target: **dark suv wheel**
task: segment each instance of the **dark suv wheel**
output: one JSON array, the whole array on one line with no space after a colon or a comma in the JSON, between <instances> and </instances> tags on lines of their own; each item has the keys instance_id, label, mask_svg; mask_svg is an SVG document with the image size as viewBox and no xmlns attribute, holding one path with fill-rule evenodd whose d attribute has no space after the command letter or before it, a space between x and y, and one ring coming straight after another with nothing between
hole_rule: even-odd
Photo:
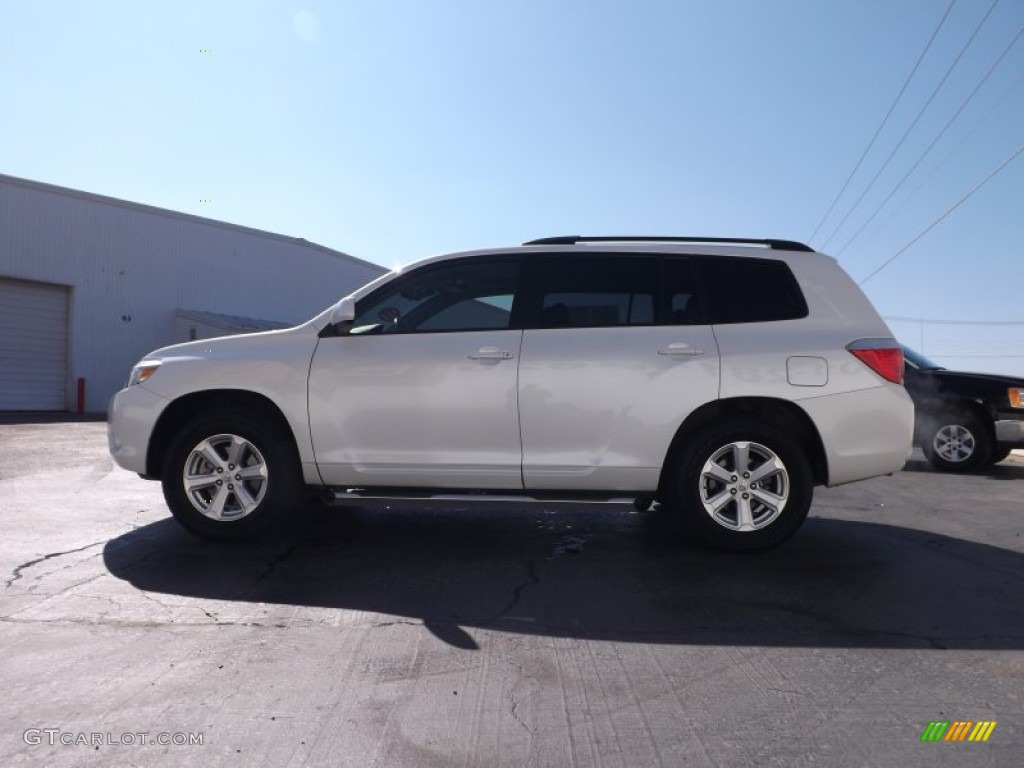
<instances>
[{"instance_id":1,"label":"dark suv wheel","mask_svg":"<svg viewBox=\"0 0 1024 768\"><path fill-rule=\"evenodd\" d=\"M808 460L802 448L778 427L756 421L736 420L709 427L694 436L669 469L666 486L670 502L687 526L701 541L715 548L737 551L757 551L779 546L797 531L807 516L813 496L813 478Z\"/></svg>"},{"instance_id":2,"label":"dark suv wheel","mask_svg":"<svg viewBox=\"0 0 1024 768\"><path fill-rule=\"evenodd\" d=\"M986 465L993 453L994 443L991 427L975 414L968 412L950 412L926 417L921 439L921 448L929 462L938 469L951 472L967 472Z\"/></svg>"},{"instance_id":3,"label":"dark suv wheel","mask_svg":"<svg viewBox=\"0 0 1024 768\"><path fill-rule=\"evenodd\" d=\"M201 416L184 427L170 445L165 459L162 481L164 496L172 513L188 530L202 537L220 539L249 537L270 526L300 499L302 490L301 472L288 434L265 418L243 411L223 411Z\"/></svg>"}]
</instances>

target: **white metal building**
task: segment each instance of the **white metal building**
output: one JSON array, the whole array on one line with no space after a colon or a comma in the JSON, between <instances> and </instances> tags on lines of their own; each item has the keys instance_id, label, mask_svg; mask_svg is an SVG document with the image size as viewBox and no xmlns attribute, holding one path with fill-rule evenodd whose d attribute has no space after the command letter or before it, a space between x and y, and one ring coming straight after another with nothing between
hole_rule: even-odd
<instances>
[{"instance_id":1,"label":"white metal building","mask_svg":"<svg viewBox=\"0 0 1024 768\"><path fill-rule=\"evenodd\" d=\"M75 410L79 378L84 379L85 411L103 412L111 395L123 385L132 365L151 349L190 339L287 326L306 320L347 293L385 271L378 266L304 240L0 174L0 410Z\"/></svg>"}]
</instances>

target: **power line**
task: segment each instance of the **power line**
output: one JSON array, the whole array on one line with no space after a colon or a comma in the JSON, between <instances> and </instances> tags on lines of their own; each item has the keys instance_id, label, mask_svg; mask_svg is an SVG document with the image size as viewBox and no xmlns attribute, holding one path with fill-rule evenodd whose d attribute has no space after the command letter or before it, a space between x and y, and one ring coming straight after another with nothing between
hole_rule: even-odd
<instances>
[{"instance_id":1,"label":"power line","mask_svg":"<svg viewBox=\"0 0 1024 768\"><path fill-rule=\"evenodd\" d=\"M954 147L950 149L925 178L921 180L915 188L888 216L882 225L884 227L922 190L935 175L961 148L992 116L997 110L1024 82L1024 73L1022 73L992 104L983 116L975 122Z\"/></svg>"},{"instance_id":2,"label":"power line","mask_svg":"<svg viewBox=\"0 0 1024 768\"><path fill-rule=\"evenodd\" d=\"M951 0L940 20L898 93L859 159L825 213L808 239L812 241L831 214L878 138L900 100L946 20L957 0Z\"/></svg>"},{"instance_id":3,"label":"power line","mask_svg":"<svg viewBox=\"0 0 1024 768\"><path fill-rule=\"evenodd\" d=\"M862 285L890 264L958 208L977 191L1006 167L1021 154L1024 153L1024 143L1014 151L1014 152L986 177L978 183L934 221L923 230L908 243L878 267L865 278L858 283Z\"/></svg>"},{"instance_id":4,"label":"power line","mask_svg":"<svg viewBox=\"0 0 1024 768\"><path fill-rule=\"evenodd\" d=\"M993 63L969 95L961 104L953 115L946 123L938 134L916 160L900 180L847 242L835 253L836 257L840 256L860 235L898 191L917 168L959 116L1010 51L1019 41L1024 33L1023 26Z\"/></svg>"},{"instance_id":5,"label":"power line","mask_svg":"<svg viewBox=\"0 0 1024 768\"><path fill-rule=\"evenodd\" d=\"M991 5L953 61L931 93L928 98L879 169L843 218L835 228L819 250L823 250L845 224L874 185L908 137L958 64L997 5L1000 0L993 0Z\"/></svg>"},{"instance_id":6,"label":"power line","mask_svg":"<svg viewBox=\"0 0 1024 768\"><path fill-rule=\"evenodd\" d=\"M967 354L945 353L938 353L928 352L929 357L937 357L961 359L979 359L983 358L992 359L1024 359L1024 355L1016 354L999 355L997 354Z\"/></svg>"},{"instance_id":7,"label":"power line","mask_svg":"<svg viewBox=\"0 0 1024 768\"><path fill-rule=\"evenodd\" d=\"M895 322L911 322L917 324L942 325L983 326L1024 326L1024 320L1020 321L999 321L977 320L957 320L935 319L920 318L907 316L884 316L884 320Z\"/></svg>"}]
</instances>

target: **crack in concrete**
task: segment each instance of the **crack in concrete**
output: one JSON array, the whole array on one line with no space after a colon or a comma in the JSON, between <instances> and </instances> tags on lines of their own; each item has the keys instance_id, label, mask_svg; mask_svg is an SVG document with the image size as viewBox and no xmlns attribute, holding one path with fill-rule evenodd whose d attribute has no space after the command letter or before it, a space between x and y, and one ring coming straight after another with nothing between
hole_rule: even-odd
<instances>
[{"instance_id":1,"label":"crack in concrete","mask_svg":"<svg viewBox=\"0 0 1024 768\"><path fill-rule=\"evenodd\" d=\"M51 597L56 596L62 596L74 589L86 584L90 583L105 576L106 572L101 572L73 584L69 585L50 595Z\"/></svg>"},{"instance_id":2,"label":"crack in concrete","mask_svg":"<svg viewBox=\"0 0 1024 768\"><path fill-rule=\"evenodd\" d=\"M526 579L514 587L512 597L508 604L494 615L483 622L480 626L486 626L495 622L507 615L512 610L516 607L522 598L523 594L529 587L534 586L540 583L540 579L536 572L537 558L530 558L527 562L527 575Z\"/></svg>"},{"instance_id":3,"label":"crack in concrete","mask_svg":"<svg viewBox=\"0 0 1024 768\"><path fill-rule=\"evenodd\" d=\"M138 593L142 598L159 606L167 612L173 612L173 607L167 605L149 594L143 590L139 590Z\"/></svg>"},{"instance_id":4,"label":"crack in concrete","mask_svg":"<svg viewBox=\"0 0 1024 768\"><path fill-rule=\"evenodd\" d=\"M551 556L547 559L551 560L565 554L580 554L588 540L588 536L574 535L566 535L556 544Z\"/></svg>"},{"instance_id":5,"label":"crack in concrete","mask_svg":"<svg viewBox=\"0 0 1024 768\"><path fill-rule=\"evenodd\" d=\"M17 566L13 569L11 578L6 581L5 588L9 588L14 583L22 578L24 570L49 560L55 558L79 552L107 543L107 538L78 548L48 554Z\"/></svg>"},{"instance_id":6,"label":"crack in concrete","mask_svg":"<svg viewBox=\"0 0 1024 768\"><path fill-rule=\"evenodd\" d=\"M116 570L119 573L125 573L133 569L146 562L162 552L158 549L154 549L141 557L122 566L118 566ZM112 552L116 552L116 549L112 549Z\"/></svg>"},{"instance_id":7,"label":"crack in concrete","mask_svg":"<svg viewBox=\"0 0 1024 768\"><path fill-rule=\"evenodd\" d=\"M118 611L124 611L124 605L120 602L112 597L103 595L76 595L75 598L80 599L98 601L106 603ZM12 617L18 615L12 613Z\"/></svg>"},{"instance_id":8,"label":"crack in concrete","mask_svg":"<svg viewBox=\"0 0 1024 768\"><path fill-rule=\"evenodd\" d=\"M509 698L511 702L511 715L520 726L532 737L532 730L518 714L519 704L515 696L514 691L510 689L509 692Z\"/></svg>"},{"instance_id":9,"label":"crack in concrete","mask_svg":"<svg viewBox=\"0 0 1024 768\"><path fill-rule=\"evenodd\" d=\"M45 575L47 577L51 577L68 570L75 568L89 560L102 556L103 552L98 552L87 557L80 561L75 562L56 569ZM94 576L78 584L86 583L98 577ZM34 591L36 587L28 587L28 591ZM72 587L64 588L61 592L66 591L76 585L72 585ZM35 581L41 580L44 577L38 576Z\"/></svg>"},{"instance_id":10,"label":"crack in concrete","mask_svg":"<svg viewBox=\"0 0 1024 768\"><path fill-rule=\"evenodd\" d=\"M291 556L298 549L298 544L293 544L285 551L274 560L270 562L265 570L255 579L251 585L241 591L234 599L239 599L253 591L275 571L275 569Z\"/></svg>"},{"instance_id":11,"label":"crack in concrete","mask_svg":"<svg viewBox=\"0 0 1024 768\"><path fill-rule=\"evenodd\" d=\"M258 622L242 622L227 620L223 620L214 611L205 609L201 606L195 606L208 618L212 620L212 626L271 626L280 627L284 625L276 624L263 625ZM211 626L211 624L206 624L206 626Z\"/></svg>"}]
</instances>

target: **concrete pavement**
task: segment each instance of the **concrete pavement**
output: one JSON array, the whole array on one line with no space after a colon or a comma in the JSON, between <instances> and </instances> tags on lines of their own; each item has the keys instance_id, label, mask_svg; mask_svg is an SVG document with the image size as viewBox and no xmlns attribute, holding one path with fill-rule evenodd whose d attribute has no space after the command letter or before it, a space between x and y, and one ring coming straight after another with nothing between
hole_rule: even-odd
<instances>
[{"instance_id":1,"label":"concrete pavement","mask_svg":"<svg viewBox=\"0 0 1024 768\"><path fill-rule=\"evenodd\" d=\"M681 542L663 514L541 510L300 510L287 530L269 542L226 545L196 541L170 520L158 486L115 467L107 456L103 423L0 425L0 630L3 649L0 762L5 765L485 766L1020 765L1024 735L1024 464L1014 460L968 477L938 474L916 459L900 475L818 492L811 520L792 542L763 556L707 553ZM922 743L919 736L931 720L997 720L988 743ZM202 744L152 744L157 735L201 734Z\"/></svg>"}]
</instances>

